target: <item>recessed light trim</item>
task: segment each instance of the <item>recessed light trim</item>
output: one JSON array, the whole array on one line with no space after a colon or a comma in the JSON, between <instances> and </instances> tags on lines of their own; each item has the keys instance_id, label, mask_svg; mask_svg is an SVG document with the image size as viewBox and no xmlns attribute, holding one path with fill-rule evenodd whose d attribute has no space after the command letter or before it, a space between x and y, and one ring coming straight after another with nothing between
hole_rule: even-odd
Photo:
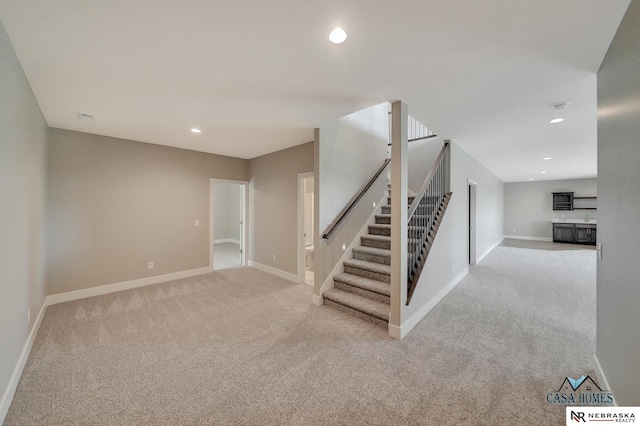
<instances>
[{"instance_id":1,"label":"recessed light trim","mask_svg":"<svg viewBox=\"0 0 640 426\"><path fill-rule=\"evenodd\" d=\"M201 130L197 128L191 128L190 132L191 131L193 133L201 133Z\"/></svg>"},{"instance_id":2,"label":"recessed light trim","mask_svg":"<svg viewBox=\"0 0 640 426\"><path fill-rule=\"evenodd\" d=\"M564 121L564 118L555 118L550 121L551 124L556 124Z\"/></svg>"},{"instance_id":3,"label":"recessed light trim","mask_svg":"<svg viewBox=\"0 0 640 426\"><path fill-rule=\"evenodd\" d=\"M346 41L347 37L347 35L345 31L341 28L337 27L332 30L329 35L329 39L332 43L336 44L340 44Z\"/></svg>"},{"instance_id":4,"label":"recessed light trim","mask_svg":"<svg viewBox=\"0 0 640 426\"><path fill-rule=\"evenodd\" d=\"M544 157L543 160L550 160L553 158L551 157Z\"/></svg>"},{"instance_id":5,"label":"recessed light trim","mask_svg":"<svg viewBox=\"0 0 640 426\"><path fill-rule=\"evenodd\" d=\"M548 172L544 171L539 172L542 174L546 174Z\"/></svg>"}]
</instances>

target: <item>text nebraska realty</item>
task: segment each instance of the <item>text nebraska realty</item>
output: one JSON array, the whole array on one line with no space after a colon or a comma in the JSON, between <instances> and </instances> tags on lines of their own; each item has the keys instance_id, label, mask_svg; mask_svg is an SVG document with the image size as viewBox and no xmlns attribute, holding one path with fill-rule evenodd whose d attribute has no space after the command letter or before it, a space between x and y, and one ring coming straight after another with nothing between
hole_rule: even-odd
<instances>
[{"instance_id":1,"label":"text nebraska realty","mask_svg":"<svg viewBox=\"0 0 640 426\"><path fill-rule=\"evenodd\" d=\"M615 422L635 423L636 419L634 413L621 412L619 413L612 412L608 412L598 413L600 412L587 413L587 418L585 421L585 413L577 411L578 412L571 411L571 420L578 422L602 421Z\"/></svg>"}]
</instances>

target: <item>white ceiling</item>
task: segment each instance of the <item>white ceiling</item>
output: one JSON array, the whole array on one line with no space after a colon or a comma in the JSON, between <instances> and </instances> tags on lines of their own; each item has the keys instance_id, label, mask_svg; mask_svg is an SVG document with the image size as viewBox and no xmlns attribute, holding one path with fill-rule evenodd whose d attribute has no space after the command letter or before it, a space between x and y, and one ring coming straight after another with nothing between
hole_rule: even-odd
<instances>
[{"instance_id":1,"label":"white ceiling","mask_svg":"<svg viewBox=\"0 0 640 426\"><path fill-rule=\"evenodd\" d=\"M251 158L312 140L314 128L326 121L384 101L402 99L408 104L410 113L444 138L454 140L505 182L590 177L596 176L596 73L630 0L334 0L312 1L288 0L55 0L0 0L0 15L49 126L245 158ZM331 45L327 38L333 26L343 26L350 36L344 45ZM552 107L559 102L570 102L570 107L559 114ZM95 121L78 120L78 111L95 115ZM548 120L561 114L566 121L552 126ZM202 128L201 135L190 134L190 127Z\"/></svg>"}]
</instances>

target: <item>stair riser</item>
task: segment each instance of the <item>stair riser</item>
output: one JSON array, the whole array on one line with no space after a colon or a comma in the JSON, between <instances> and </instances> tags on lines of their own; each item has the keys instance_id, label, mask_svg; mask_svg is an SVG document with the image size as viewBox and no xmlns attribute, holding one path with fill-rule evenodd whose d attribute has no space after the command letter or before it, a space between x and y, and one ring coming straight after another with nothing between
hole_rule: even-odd
<instances>
[{"instance_id":1,"label":"stair riser","mask_svg":"<svg viewBox=\"0 0 640 426\"><path fill-rule=\"evenodd\" d=\"M353 316L387 330L388 328L388 321L384 321L376 317L363 313L359 311L338 303L332 301L324 298L323 304Z\"/></svg>"},{"instance_id":2,"label":"stair riser","mask_svg":"<svg viewBox=\"0 0 640 426\"><path fill-rule=\"evenodd\" d=\"M376 215L375 222L377 224L390 224L391 222L391 218L388 216L384 216Z\"/></svg>"},{"instance_id":3,"label":"stair riser","mask_svg":"<svg viewBox=\"0 0 640 426\"><path fill-rule=\"evenodd\" d=\"M337 281L334 281L334 287L338 289L359 295L374 300L378 301L383 303L390 304L390 297L385 295L374 292Z\"/></svg>"},{"instance_id":4,"label":"stair riser","mask_svg":"<svg viewBox=\"0 0 640 426\"><path fill-rule=\"evenodd\" d=\"M367 237L362 237L361 240L361 245L367 247L378 248L390 250L391 248L391 242L389 241L384 241L372 240L365 238Z\"/></svg>"},{"instance_id":5,"label":"stair riser","mask_svg":"<svg viewBox=\"0 0 640 426\"><path fill-rule=\"evenodd\" d=\"M390 276L383 274L362 269L346 265L344 265L344 272L360 276L371 279L376 280L387 283L390 283Z\"/></svg>"},{"instance_id":6,"label":"stair riser","mask_svg":"<svg viewBox=\"0 0 640 426\"><path fill-rule=\"evenodd\" d=\"M382 214L391 214L391 207L389 206L382 206Z\"/></svg>"},{"instance_id":7,"label":"stair riser","mask_svg":"<svg viewBox=\"0 0 640 426\"><path fill-rule=\"evenodd\" d=\"M386 256L375 255L373 254L360 252L353 250L353 258L358 260L362 260L386 265L390 265L390 257Z\"/></svg>"},{"instance_id":8,"label":"stair riser","mask_svg":"<svg viewBox=\"0 0 640 426\"><path fill-rule=\"evenodd\" d=\"M369 229L369 234L373 235L377 235L390 236L391 234L391 229L389 228L378 228L370 226Z\"/></svg>"}]
</instances>

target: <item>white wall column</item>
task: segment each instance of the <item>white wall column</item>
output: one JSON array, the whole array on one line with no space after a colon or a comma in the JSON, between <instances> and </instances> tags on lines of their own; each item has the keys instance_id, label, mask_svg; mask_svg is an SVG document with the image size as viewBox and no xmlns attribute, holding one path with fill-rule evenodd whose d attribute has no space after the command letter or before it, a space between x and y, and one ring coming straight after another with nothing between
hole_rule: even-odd
<instances>
[{"instance_id":1,"label":"white wall column","mask_svg":"<svg viewBox=\"0 0 640 426\"><path fill-rule=\"evenodd\" d=\"M408 106L401 101L397 101L392 104L391 161L391 265L391 285L389 335L396 338L401 338L402 308L406 302L407 294L407 212L408 192L407 188L408 180L408 145L407 141L408 117Z\"/></svg>"}]
</instances>

